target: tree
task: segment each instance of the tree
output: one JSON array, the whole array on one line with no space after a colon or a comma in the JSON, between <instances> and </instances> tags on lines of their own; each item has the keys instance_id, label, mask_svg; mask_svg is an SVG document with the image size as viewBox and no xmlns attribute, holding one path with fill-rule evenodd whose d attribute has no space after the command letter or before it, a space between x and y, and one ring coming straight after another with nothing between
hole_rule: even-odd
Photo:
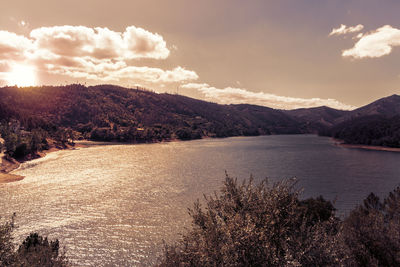
<instances>
[{"instance_id":1,"label":"tree","mask_svg":"<svg viewBox=\"0 0 400 267\"><path fill-rule=\"evenodd\" d=\"M299 191L295 189L295 181L287 180L270 185L266 179L258 185L253 185L252 179L239 185L236 180L227 175L224 185L219 195L205 197L205 209L198 200L188 212L192 218L192 227L175 245L166 245L160 266L338 266L351 265L353 262L340 231L340 222L332 215L323 220L308 210L307 204L311 201L301 203L298 199Z\"/></svg>"},{"instance_id":2,"label":"tree","mask_svg":"<svg viewBox=\"0 0 400 267\"><path fill-rule=\"evenodd\" d=\"M16 251L12 236L12 232L15 227L14 221L15 217L14 213L10 221L0 224L0 267L6 266L31 267L61 267L68 266L68 261L65 255L64 251L60 252L59 247L59 240L50 241L45 237L43 237L35 233L30 234L22 243Z\"/></svg>"},{"instance_id":3,"label":"tree","mask_svg":"<svg viewBox=\"0 0 400 267\"><path fill-rule=\"evenodd\" d=\"M0 224L0 266L8 266L15 262L14 245L12 241L12 237L11 234L14 227L14 222L15 214L14 214L9 222L6 222L2 224Z\"/></svg>"},{"instance_id":4,"label":"tree","mask_svg":"<svg viewBox=\"0 0 400 267\"><path fill-rule=\"evenodd\" d=\"M388 197L384 199L383 204L376 195L372 193L364 200L364 204L359 206L351 212L344 222L345 225L344 230L347 243L359 266L400 266L400 188L398 188L390 193Z\"/></svg>"},{"instance_id":5,"label":"tree","mask_svg":"<svg viewBox=\"0 0 400 267\"><path fill-rule=\"evenodd\" d=\"M44 238L36 233L31 233L23 242L19 247L16 254L17 254L18 264L20 266L53 266L61 267L69 265L64 254L59 252L59 240L52 241L48 241L47 237Z\"/></svg>"}]
</instances>

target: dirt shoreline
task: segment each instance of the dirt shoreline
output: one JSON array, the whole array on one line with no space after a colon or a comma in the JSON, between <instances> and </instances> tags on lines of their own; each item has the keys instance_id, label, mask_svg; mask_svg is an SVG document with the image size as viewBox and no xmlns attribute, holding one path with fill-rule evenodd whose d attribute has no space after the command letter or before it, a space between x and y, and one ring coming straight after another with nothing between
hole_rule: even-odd
<instances>
[{"instance_id":1,"label":"dirt shoreline","mask_svg":"<svg viewBox=\"0 0 400 267\"><path fill-rule=\"evenodd\" d=\"M396 152L400 152L400 148L396 148L379 146L364 145L354 144L347 144L342 141L344 140L332 139L334 141L334 145L345 148L356 149L361 149L370 150L381 151Z\"/></svg>"},{"instance_id":2,"label":"dirt shoreline","mask_svg":"<svg viewBox=\"0 0 400 267\"><path fill-rule=\"evenodd\" d=\"M9 183L19 181L25 178L24 177L24 176L17 175L13 174L5 173L0 172L0 184L5 183Z\"/></svg>"},{"instance_id":3,"label":"dirt shoreline","mask_svg":"<svg viewBox=\"0 0 400 267\"><path fill-rule=\"evenodd\" d=\"M48 150L44 150L36 153L22 160L17 160L13 158L5 156L4 154L0 154L0 184L5 183L13 182L22 180L25 177L18 175L9 173L19 168L22 163L32 160L45 157L47 154L58 151L71 149L84 148L101 145L108 145L139 144L146 144L159 143L170 142L183 141L178 139L165 139L160 141L148 142L140 143L142 142L114 142L102 141L82 140L78 140L74 141L73 145L67 144L64 148L56 145L51 146ZM202 139L209 138L207 137L203 137Z\"/></svg>"},{"instance_id":4,"label":"dirt shoreline","mask_svg":"<svg viewBox=\"0 0 400 267\"><path fill-rule=\"evenodd\" d=\"M19 161L13 158L4 155L0 156L0 184L5 183L15 182L24 179L24 176L9 173L19 168L19 166L23 163L31 160L45 157L47 154L58 151L63 150L81 148L85 148L89 146L83 142L78 142L71 145L67 145L64 147L55 146L50 148L47 150L40 151L29 157Z\"/></svg>"}]
</instances>

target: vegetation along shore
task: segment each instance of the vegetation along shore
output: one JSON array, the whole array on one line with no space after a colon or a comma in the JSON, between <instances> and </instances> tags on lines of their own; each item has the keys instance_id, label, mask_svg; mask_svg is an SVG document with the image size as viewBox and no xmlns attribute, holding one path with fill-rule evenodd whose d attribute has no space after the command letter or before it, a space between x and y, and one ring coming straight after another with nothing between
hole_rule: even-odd
<instances>
[{"instance_id":1,"label":"vegetation along shore","mask_svg":"<svg viewBox=\"0 0 400 267\"><path fill-rule=\"evenodd\" d=\"M346 145L365 145L379 147L400 147L400 96L394 95L384 98L352 111L339 110L327 107L307 108L291 110L281 110L260 106L244 104L222 105L173 94L160 94L141 88L127 88L111 85L85 86L78 84L63 86L19 87L0 87L0 148L12 163L14 159L20 162L40 157L42 151L72 147L75 140L84 140L110 142L148 143L177 140L188 140L212 137L251 136L277 134L318 134L343 140ZM2 172L8 172L6 168L2 167Z\"/></svg>"}]
</instances>

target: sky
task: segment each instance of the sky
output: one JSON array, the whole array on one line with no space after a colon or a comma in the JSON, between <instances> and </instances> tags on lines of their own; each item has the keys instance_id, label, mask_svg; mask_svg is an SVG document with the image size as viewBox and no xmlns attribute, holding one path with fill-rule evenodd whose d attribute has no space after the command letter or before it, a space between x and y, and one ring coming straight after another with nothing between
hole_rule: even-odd
<instances>
[{"instance_id":1,"label":"sky","mask_svg":"<svg viewBox=\"0 0 400 267\"><path fill-rule=\"evenodd\" d=\"M114 84L130 88L140 86L159 92L177 93L222 104L247 103L282 109L290 109L325 105L340 109L353 109L383 97L400 93L400 0L247 0L167 0L78 0L61 1L57 0L0 0L0 86L60 85L78 83L89 85L104 84Z\"/></svg>"}]
</instances>

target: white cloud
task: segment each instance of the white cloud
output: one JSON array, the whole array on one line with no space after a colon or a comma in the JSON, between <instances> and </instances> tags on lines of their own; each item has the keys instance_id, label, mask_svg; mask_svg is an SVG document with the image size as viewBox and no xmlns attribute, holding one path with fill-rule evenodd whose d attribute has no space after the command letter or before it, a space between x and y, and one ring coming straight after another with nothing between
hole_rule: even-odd
<instances>
[{"instance_id":1,"label":"white cloud","mask_svg":"<svg viewBox=\"0 0 400 267\"><path fill-rule=\"evenodd\" d=\"M44 27L33 29L27 37L6 31L0 31L0 72L8 72L7 66L18 64L34 66L41 71L53 74L63 75L74 78L103 81L111 81L118 82L122 80L131 83L143 81L152 84L183 82L198 79L198 75L194 72L178 66L170 70L164 70L160 68L141 66L143 67L134 66L134 59L150 58L158 60L165 59L169 56L170 52L162 36L134 26L127 27L124 32L118 32L105 28L91 28L83 26L66 26Z\"/></svg>"},{"instance_id":2,"label":"white cloud","mask_svg":"<svg viewBox=\"0 0 400 267\"><path fill-rule=\"evenodd\" d=\"M181 67L177 67L171 70L164 70L160 68L141 66L142 67L134 66L129 66L122 62L118 62L114 63L110 61L93 62L86 59L76 59L69 61L62 58L62 62L56 61L56 65L52 64L46 64L49 73L65 75L75 78L85 78L89 80L99 81L116 82L123 81L132 83L139 82L146 82L152 84L183 82L198 79L198 75L193 71L187 70Z\"/></svg>"},{"instance_id":3,"label":"white cloud","mask_svg":"<svg viewBox=\"0 0 400 267\"><path fill-rule=\"evenodd\" d=\"M329 35L329 36L336 35L342 35L350 33L353 33L361 31L364 27L362 24L359 24L355 26L347 27L346 25L342 24L341 25L339 28L334 28Z\"/></svg>"},{"instance_id":4,"label":"white cloud","mask_svg":"<svg viewBox=\"0 0 400 267\"><path fill-rule=\"evenodd\" d=\"M181 86L183 88L197 89L204 94L207 100L223 104L245 104L243 103L265 106L280 109L287 109L304 108L322 106L327 106L338 109L343 109L347 110L356 108L353 106L344 104L334 99L308 98L310 99L303 98L287 97L261 92L252 92L245 89L239 88L228 87L221 89L213 87L205 83L202 84L198 83L189 83Z\"/></svg>"},{"instance_id":5,"label":"white cloud","mask_svg":"<svg viewBox=\"0 0 400 267\"><path fill-rule=\"evenodd\" d=\"M30 36L34 41L36 48L46 50L56 55L77 57L84 56L89 56L98 59L127 59L146 58L163 59L167 58L170 52L166 46L166 43L160 34L150 32L138 27L132 26L127 27L123 33L110 30L107 28L90 28L83 26L66 26L43 27L32 30Z\"/></svg>"},{"instance_id":6,"label":"white cloud","mask_svg":"<svg viewBox=\"0 0 400 267\"><path fill-rule=\"evenodd\" d=\"M400 30L393 27L389 25L386 25L370 33L360 36L360 38L355 44L353 48L342 51L342 56L347 57L352 57L357 59L369 57L371 58L375 58L390 54L394 46L400 46Z\"/></svg>"},{"instance_id":7,"label":"white cloud","mask_svg":"<svg viewBox=\"0 0 400 267\"><path fill-rule=\"evenodd\" d=\"M14 33L6 31L0 31L0 60L23 60L27 55L33 48L33 41L23 36L18 35Z\"/></svg>"}]
</instances>

